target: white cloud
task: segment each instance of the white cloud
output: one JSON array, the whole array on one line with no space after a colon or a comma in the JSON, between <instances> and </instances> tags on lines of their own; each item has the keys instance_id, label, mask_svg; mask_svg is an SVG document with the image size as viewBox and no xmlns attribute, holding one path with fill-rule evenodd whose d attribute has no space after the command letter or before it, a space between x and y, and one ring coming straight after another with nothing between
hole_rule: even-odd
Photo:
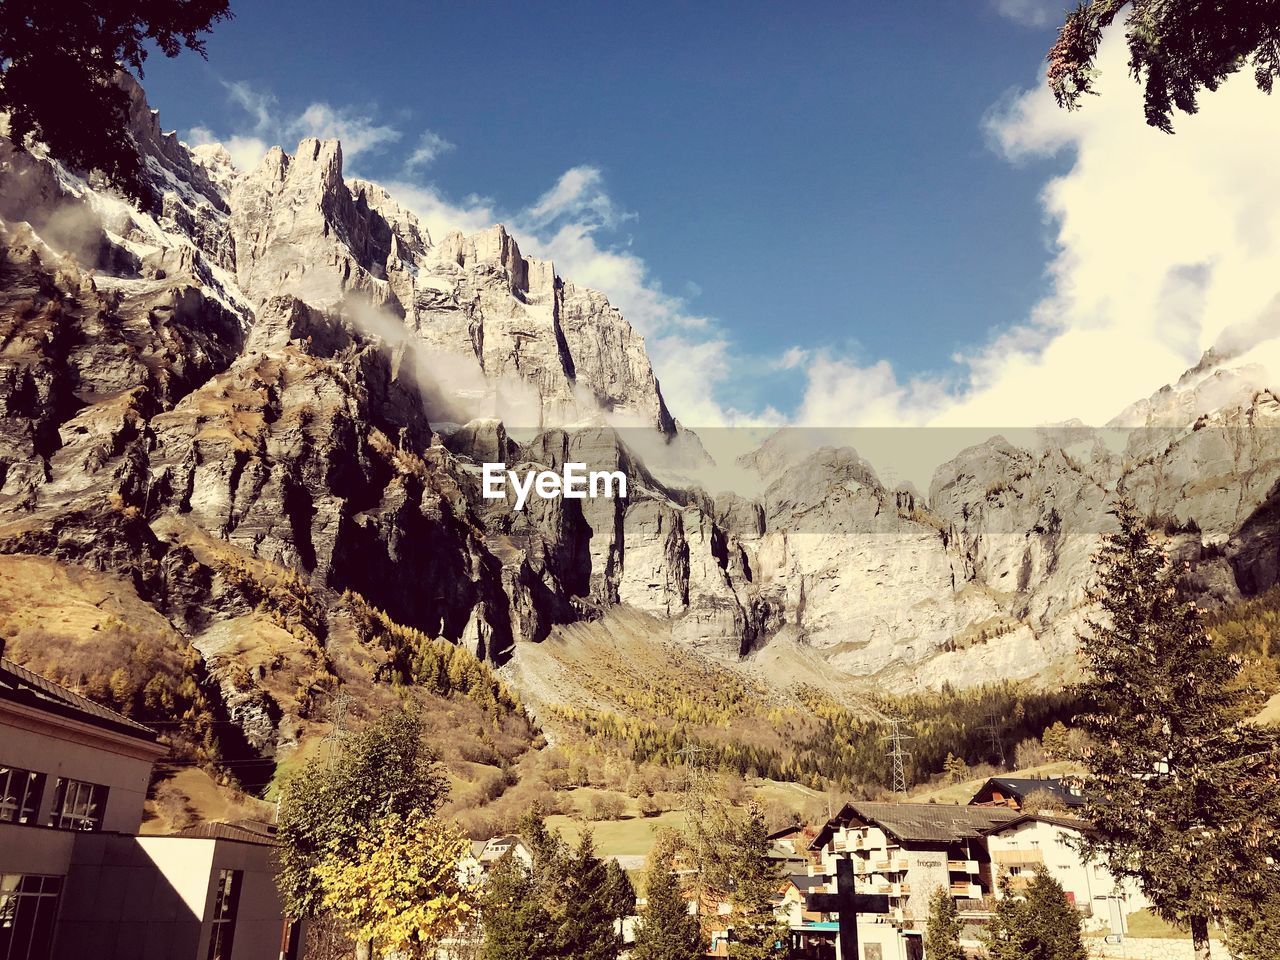
<instances>
[{"instance_id":1,"label":"white cloud","mask_svg":"<svg viewBox=\"0 0 1280 960\"><path fill-rule=\"evenodd\" d=\"M811 356L811 352L798 346L791 346L783 354L772 362L771 366L778 370L793 370L803 368Z\"/></svg>"},{"instance_id":2,"label":"white cloud","mask_svg":"<svg viewBox=\"0 0 1280 960\"><path fill-rule=\"evenodd\" d=\"M248 128L218 135L206 125L197 125L188 132L187 139L193 146L216 142L225 146L239 170L250 170L258 164L272 144L278 144L290 150L304 137L333 138L341 140L345 159L349 160L363 153L382 149L401 138L401 132L390 125L378 123L370 112L349 106L335 107L323 101L313 102L298 114L291 115L280 112L277 98L244 82L223 82L229 98L249 116Z\"/></svg>"},{"instance_id":3,"label":"white cloud","mask_svg":"<svg viewBox=\"0 0 1280 960\"><path fill-rule=\"evenodd\" d=\"M254 129L259 132L264 132L272 126L276 101L273 95L254 89L246 82L224 82L224 86L233 102L240 106L254 118Z\"/></svg>"},{"instance_id":4,"label":"white cloud","mask_svg":"<svg viewBox=\"0 0 1280 960\"><path fill-rule=\"evenodd\" d=\"M1045 27L1063 20L1066 13L1066 3L1062 0L991 0L997 13L1017 23L1031 27Z\"/></svg>"},{"instance_id":5,"label":"white cloud","mask_svg":"<svg viewBox=\"0 0 1280 960\"><path fill-rule=\"evenodd\" d=\"M1165 135L1143 123L1140 88L1127 76L1123 43L1113 36L1102 45L1099 95L1074 114L1060 110L1042 84L1001 106L986 123L996 150L1013 164L1070 150L1073 166L1042 189L1042 205L1056 232L1047 272L1052 290L1025 319L957 357L951 376L906 383L885 363L862 365L833 360L814 363L799 418L805 422L849 426L870 423L1003 427L1081 419L1097 425L1174 379L1229 332L1234 345L1272 305L1280 289L1280 194L1274 190L1274 158L1280 151L1280 111L1243 76L1204 96L1200 114L1178 118L1176 135Z\"/></svg>"},{"instance_id":6,"label":"white cloud","mask_svg":"<svg viewBox=\"0 0 1280 960\"><path fill-rule=\"evenodd\" d=\"M293 138L314 137L321 139L337 139L341 141L344 158L351 159L364 152L380 148L401 138L401 132L390 126L376 123L370 115L349 107L335 108L324 102L313 102L299 115L286 121L284 128Z\"/></svg>"},{"instance_id":7,"label":"white cloud","mask_svg":"<svg viewBox=\"0 0 1280 960\"><path fill-rule=\"evenodd\" d=\"M603 189L603 173L596 167L584 165L574 167L562 174L557 183L523 213L522 220L527 227L540 228L569 219L591 231L599 227L614 227L636 215L618 210L608 193Z\"/></svg>"},{"instance_id":8,"label":"white cloud","mask_svg":"<svg viewBox=\"0 0 1280 960\"><path fill-rule=\"evenodd\" d=\"M398 202L416 214L434 240L438 240L450 232L457 231L467 234L478 232L500 222L502 218L496 210L492 200L474 194L457 201L447 200L435 187L404 180L394 180L381 183Z\"/></svg>"},{"instance_id":9,"label":"white cloud","mask_svg":"<svg viewBox=\"0 0 1280 960\"><path fill-rule=\"evenodd\" d=\"M241 170L252 170L261 160L269 148L268 144L259 137L244 135L234 135L222 138L218 137L206 127L198 126L191 129L188 136L188 143L192 146L220 143L227 151L236 167Z\"/></svg>"},{"instance_id":10,"label":"white cloud","mask_svg":"<svg viewBox=\"0 0 1280 960\"><path fill-rule=\"evenodd\" d=\"M455 145L434 131L426 130L420 135L417 145L405 162L406 171L417 171L430 165L442 154L455 149Z\"/></svg>"}]
</instances>

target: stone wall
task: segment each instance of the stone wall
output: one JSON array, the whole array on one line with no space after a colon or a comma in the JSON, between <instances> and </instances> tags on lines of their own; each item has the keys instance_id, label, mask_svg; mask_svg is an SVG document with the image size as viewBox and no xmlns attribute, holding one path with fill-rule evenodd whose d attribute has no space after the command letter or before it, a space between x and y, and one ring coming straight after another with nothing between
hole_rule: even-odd
<instances>
[{"instance_id":1,"label":"stone wall","mask_svg":"<svg viewBox=\"0 0 1280 960\"><path fill-rule=\"evenodd\" d=\"M1190 938L1126 938L1122 944L1105 943L1103 938L1086 938L1087 955L1092 958L1113 958L1127 960L1193 960L1193 946ZM1229 954L1224 944L1216 940L1211 942L1211 957L1215 960L1228 960Z\"/></svg>"}]
</instances>

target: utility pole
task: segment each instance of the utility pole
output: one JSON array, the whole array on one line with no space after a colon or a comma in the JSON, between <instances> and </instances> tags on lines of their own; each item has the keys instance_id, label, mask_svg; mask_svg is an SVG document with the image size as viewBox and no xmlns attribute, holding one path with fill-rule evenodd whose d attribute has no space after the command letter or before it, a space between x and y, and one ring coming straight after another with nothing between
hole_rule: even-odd
<instances>
[{"instance_id":1,"label":"utility pole","mask_svg":"<svg viewBox=\"0 0 1280 960\"><path fill-rule=\"evenodd\" d=\"M903 732L902 726L905 722L904 718L890 717L886 719L890 727L890 733L884 739L890 745L886 755L892 760L892 792L905 796L907 792L907 785L905 769L905 760L911 756L910 752L903 749L903 741L914 739L913 735Z\"/></svg>"}]
</instances>

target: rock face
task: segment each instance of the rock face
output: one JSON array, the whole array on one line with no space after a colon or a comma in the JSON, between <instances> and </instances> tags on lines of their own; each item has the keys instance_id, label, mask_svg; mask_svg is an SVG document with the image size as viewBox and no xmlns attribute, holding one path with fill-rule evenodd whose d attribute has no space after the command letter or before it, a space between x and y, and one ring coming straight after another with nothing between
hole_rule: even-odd
<instances>
[{"instance_id":1,"label":"rock face","mask_svg":"<svg viewBox=\"0 0 1280 960\"><path fill-rule=\"evenodd\" d=\"M758 496L676 487L644 464L634 428L661 446L678 436L639 336L604 296L560 278L550 263L526 257L503 227L436 238L378 185L344 178L338 142L305 139L292 155L274 148L254 171L235 171L224 150L179 145L132 86L132 121L159 203L138 211L61 167L0 140L0 551L88 566L123 579L201 653L226 711L256 750L306 705L306 689L271 697L242 674L245 622L279 593L248 581L266 576L287 583L297 609L276 614L277 647L322 663L325 637L342 627L332 612L354 595L400 624L499 662L562 625L623 604L670 623L672 637L731 664L781 640L835 670L897 688L1059 676L1085 612L1091 558L1117 493L1127 494L1167 531L1211 604L1280 583L1279 401L1255 367L1215 355L1102 430L1063 426L1019 446L996 436L939 466L926 497L885 483L852 447L803 448L781 433L740 462L761 478ZM485 498L481 465L500 460L513 469L561 470L568 461L627 476L627 495L592 499Z\"/></svg>"}]
</instances>

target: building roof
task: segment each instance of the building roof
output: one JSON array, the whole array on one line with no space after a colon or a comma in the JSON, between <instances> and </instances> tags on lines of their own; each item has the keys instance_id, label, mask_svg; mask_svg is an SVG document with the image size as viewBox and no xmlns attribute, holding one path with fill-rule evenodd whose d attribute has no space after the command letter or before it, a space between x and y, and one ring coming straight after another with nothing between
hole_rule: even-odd
<instances>
[{"instance_id":1,"label":"building roof","mask_svg":"<svg viewBox=\"0 0 1280 960\"><path fill-rule=\"evenodd\" d=\"M152 743L156 742L158 735L155 731L9 660L0 657L0 700L5 700L89 724Z\"/></svg>"},{"instance_id":2,"label":"building roof","mask_svg":"<svg viewBox=\"0 0 1280 960\"><path fill-rule=\"evenodd\" d=\"M221 821L209 821L199 823L170 835L183 838L225 840L271 846L277 846L276 826L259 821L247 820L225 822Z\"/></svg>"},{"instance_id":3,"label":"building roof","mask_svg":"<svg viewBox=\"0 0 1280 960\"><path fill-rule=\"evenodd\" d=\"M825 889L828 878L825 876L811 876L806 873L793 873L788 876L790 883L803 893L807 893L815 889Z\"/></svg>"},{"instance_id":4,"label":"building roof","mask_svg":"<svg viewBox=\"0 0 1280 960\"><path fill-rule=\"evenodd\" d=\"M836 829L856 822L877 827L900 842L941 843L978 838L990 828L1018 817L1019 813L1008 808L964 806L951 804L854 802L846 804L839 814L825 825L811 844L811 849L819 849L827 843Z\"/></svg>"},{"instance_id":5,"label":"building roof","mask_svg":"<svg viewBox=\"0 0 1280 960\"><path fill-rule=\"evenodd\" d=\"M971 804L981 803L980 798L993 789L998 790L1004 795L1014 797L1020 804L1028 796L1035 793L1046 793L1069 808L1083 806L1085 800L1079 793L1072 790L1069 782L1063 778L1014 778L994 777L987 780L970 801Z\"/></svg>"},{"instance_id":6,"label":"building roof","mask_svg":"<svg viewBox=\"0 0 1280 960\"><path fill-rule=\"evenodd\" d=\"M472 852L476 859L484 864L499 860L508 850L513 849L518 845L523 847L523 843L520 837L515 835L506 835L491 838L485 841L474 841L472 845Z\"/></svg>"},{"instance_id":7,"label":"building roof","mask_svg":"<svg viewBox=\"0 0 1280 960\"><path fill-rule=\"evenodd\" d=\"M983 831L987 835L1000 833L1017 827L1029 822L1041 822L1064 828L1086 833L1095 831L1094 824L1086 819L1065 814L1055 815L1036 813L1024 813L1016 816L1012 819Z\"/></svg>"}]
</instances>

